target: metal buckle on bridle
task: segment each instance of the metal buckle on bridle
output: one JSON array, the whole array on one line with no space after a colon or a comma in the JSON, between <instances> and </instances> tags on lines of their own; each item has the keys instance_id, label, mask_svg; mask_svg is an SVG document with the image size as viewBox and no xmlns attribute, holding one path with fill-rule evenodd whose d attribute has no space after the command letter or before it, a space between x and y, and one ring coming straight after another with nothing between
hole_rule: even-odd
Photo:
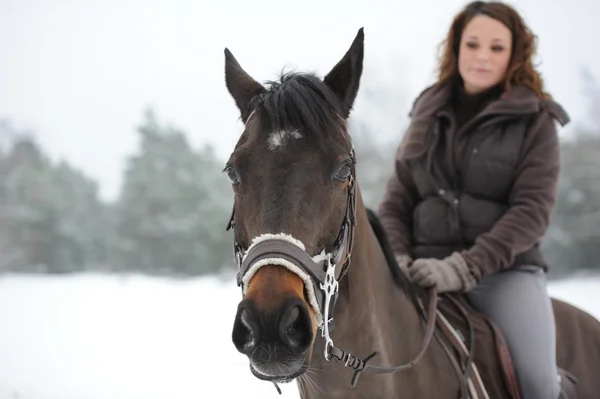
<instances>
[{"instance_id":1,"label":"metal buckle on bridle","mask_svg":"<svg viewBox=\"0 0 600 399\"><path fill-rule=\"evenodd\" d=\"M241 268L243 260L243 254L242 249L238 246L236 246L234 250L234 260L236 263L239 271L240 267Z\"/></svg>"},{"instance_id":2,"label":"metal buckle on bridle","mask_svg":"<svg viewBox=\"0 0 600 399\"><path fill-rule=\"evenodd\" d=\"M332 263L330 257L327 258L327 266L324 283L320 283L320 289L324 291L325 297L325 302L323 308L323 323L321 336L325 339L324 357L328 362L331 358L330 351L334 346L329 333L329 325L332 320L330 317L331 301L335 294L337 294L339 287L339 283L335 276L335 264Z\"/></svg>"}]
</instances>

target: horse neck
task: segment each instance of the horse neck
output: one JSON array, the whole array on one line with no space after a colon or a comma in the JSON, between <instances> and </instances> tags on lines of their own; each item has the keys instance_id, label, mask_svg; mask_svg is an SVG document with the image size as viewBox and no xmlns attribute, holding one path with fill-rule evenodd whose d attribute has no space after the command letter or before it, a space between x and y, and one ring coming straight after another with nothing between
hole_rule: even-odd
<instances>
[{"instance_id":1,"label":"horse neck","mask_svg":"<svg viewBox=\"0 0 600 399\"><path fill-rule=\"evenodd\" d=\"M340 283L341 292L338 307L348 311L340 312L340 322L354 331L355 338L363 340L365 335L371 337L374 349L390 353L390 360L406 359L405 352L412 353L422 338L422 332L420 316L408 292L404 291L394 280L378 240L370 226L366 211L359 190L357 190L357 228L352 256L352 262L347 276L348 280ZM394 347L394 351L387 350Z\"/></svg>"},{"instance_id":2,"label":"horse neck","mask_svg":"<svg viewBox=\"0 0 600 399\"><path fill-rule=\"evenodd\" d=\"M380 353L372 362L381 365L392 366L410 361L416 354L420 346L424 333L419 314L408 294L395 283L380 245L370 226L366 211L359 190L357 190L357 222L350 266L346 275L340 282L340 291L334 312L335 329L331 335L335 346L359 356L376 351ZM323 360L321 345L317 345L319 351L313 355L322 360L318 366L325 369L332 364ZM334 372L343 366L333 366L330 372ZM397 382L399 373L390 374Z\"/></svg>"}]
</instances>

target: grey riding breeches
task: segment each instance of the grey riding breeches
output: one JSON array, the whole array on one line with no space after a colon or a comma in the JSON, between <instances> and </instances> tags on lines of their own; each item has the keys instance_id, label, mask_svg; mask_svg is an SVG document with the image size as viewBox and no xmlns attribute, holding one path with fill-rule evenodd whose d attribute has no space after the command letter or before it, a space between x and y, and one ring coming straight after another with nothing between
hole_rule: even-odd
<instances>
[{"instance_id":1,"label":"grey riding breeches","mask_svg":"<svg viewBox=\"0 0 600 399\"><path fill-rule=\"evenodd\" d=\"M486 277L473 289L467 293L467 297L474 308L494 320L503 334L513 360L521 394L524 399L557 399L560 392L556 360L556 338L554 314L547 290L547 281L545 272L536 266L523 266L518 268L503 271Z\"/></svg>"}]
</instances>

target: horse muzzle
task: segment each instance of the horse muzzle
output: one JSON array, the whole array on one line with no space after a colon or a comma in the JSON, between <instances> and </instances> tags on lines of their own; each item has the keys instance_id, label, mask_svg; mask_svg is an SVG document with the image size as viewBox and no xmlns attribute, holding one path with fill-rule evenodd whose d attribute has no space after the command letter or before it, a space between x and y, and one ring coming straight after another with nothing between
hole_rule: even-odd
<instances>
[{"instance_id":1,"label":"horse muzzle","mask_svg":"<svg viewBox=\"0 0 600 399\"><path fill-rule=\"evenodd\" d=\"M251 371L259 379L278 382L283 382L291 380L303 374L307 368L309 354L313 338L312 320L305 302L298 298L290 298L268 312L258 312L253 301L247 299L240 302L235 319L232 338L237 350L249 358Z\"/></svg>"}]
</instances>

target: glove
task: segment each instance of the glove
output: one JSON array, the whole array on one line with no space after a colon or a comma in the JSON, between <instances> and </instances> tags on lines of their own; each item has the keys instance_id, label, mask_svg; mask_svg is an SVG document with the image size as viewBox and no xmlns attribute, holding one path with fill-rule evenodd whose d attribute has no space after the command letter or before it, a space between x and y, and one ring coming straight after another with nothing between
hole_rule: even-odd
<instances>
[{"instance_id":1,"label":"glove","mask_svg":"<svg viewBox=\"0 0 600 399\"><path fill-rule=\"evenodd\" d=\"M424 287L436 286L438 292L465 292L474 288L477 283L475 279L470 272L464 259L459 253L455 252L442 260L432 258L418 259L412 262L408 270L409 274L409 279L414 283Z\"/></svg>"},{"instance_id":2,"label":"glove","mask_svg":"<svg viewBox=\"0 0 600 399\"><path fill-rule=\"evenodd\" d=\"M402 272L406 275L408 275L408 268L411 263L412 263L412 259L410 256L403 254L396 254L395 257L396 260L398 265Z\"/></svg>"}]
</instances>

